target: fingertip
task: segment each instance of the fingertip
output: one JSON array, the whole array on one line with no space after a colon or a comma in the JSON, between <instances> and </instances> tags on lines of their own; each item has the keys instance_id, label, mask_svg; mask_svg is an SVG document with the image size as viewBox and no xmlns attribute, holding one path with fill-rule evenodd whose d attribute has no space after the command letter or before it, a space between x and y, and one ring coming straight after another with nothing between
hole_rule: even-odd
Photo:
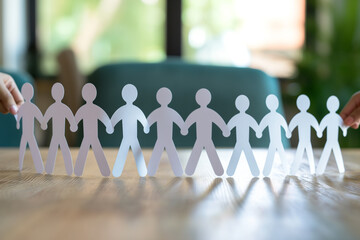
<instances>
[{"instance_id":1,"label":"fingertip","mask_svg":"<svg viewBox=\"0 0 360 240\"><path fill-rule=\"evenodd\" d=\"M9 112L14 115L17 114L18 110L18 107L16 105L12 105L9 109Z\"/></svg>"},{"instance_id":2,"label":"fingertip","mask_svg":"<svg viewBox=\"0 0 360 240\"><path fill-rule=\"evenodd\" d=\"M344 124L348 126L351 126L352 125L354 121L353 117L349 116L344 120Z\"/></svg>"}]
</instances>

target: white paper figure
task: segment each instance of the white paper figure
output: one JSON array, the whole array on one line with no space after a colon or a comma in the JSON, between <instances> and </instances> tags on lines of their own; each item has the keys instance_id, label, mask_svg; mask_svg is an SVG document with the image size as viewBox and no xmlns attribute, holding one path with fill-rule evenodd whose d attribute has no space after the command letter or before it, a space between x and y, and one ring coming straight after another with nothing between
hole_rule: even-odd
<instances>
[{"instance_id":1,"label":"white paper figure","mask_svg":"<svg viewBox=\"0 0 360 240\"><path fill-rule=\"evenodd\" d=\"M315 174L315 170L314 157L311 142L311 126L319 133L319 125L315 117L311 114L307 112L310 106L310 102L309 98L305 95L300 95L297 99L297 106L300 112L295 115L290 122L289 127L291 133L297 126L298 128L299 141L295 157L295 159L292 165L290 173L292 175L296 174L301 162L304 153L306 149L306 151L309 163L310 171L311 174Z\"/></svg>"},{"instance_id":2,"label":"white paper figure","mask_svg":"<svg viewBox=\"0 0 360 240\"><path fill-rule=\"evenodd\" d=\"M28 144L32 156L36 171L39 173L42 173L44 169L43 162L41 156L34 134L34 119L36 118L39 123L41 123L43 117L42 114L36 105L31 102L34 94L34 89L30 83L25 83L22 87L21 92L24 98L24 103L19 109L17 116L17 129L21 128L20 127L20 121L22 118L22 135L20 143L19 154L19 169L21 172L23 165L24 157L26 149L27 144Z\"/></svg>"},{"instance_id":3,"label":"white paper figure","mask_svg":"<svg viewBox=\"0 0 360 240\"><path fill-rule=\"evenodd\" d=\"M212 123L216 124L222 131L224 136L227 137L231 134L226 124L219 114L213 110L207 107L211 100L211 93L206 89L200 89L196 94L196 102L201 106L192 112L185 121L185 125L181 132L185 136L188 132L188 128L196 122L196 130L197 138L191 154L186 167L185 171L187 175L192 175L196 168L201 153L204 147L207 152L210 162L216 175L220 176L223 175L224 171L212 140Z\"/></svg>"},{"instance_id":4,"label":"white paper figure","mask_svg":"<svg viewBox=\"0 0 360 240\"><path fill-rule=\"evenodd\" d=\"M122 120L123 137L115 163L112 172L114 177L119 177L122 173L126 159L129 148L131 148L134 156L138 172L141 177L146 176L147 172L146 164L143 156L137 136L137 123L138 121L143 125L145 134L149 132L149 128L147 120L143 112L136 106L133 103L137 98L138 93L136 87L131 84L126 84L122 90L122 98L125 100L126 104L118 109L111 118L111 123L114 128L118 122Z\"/></svg>"},{"instance_id":5,"label":"white paper figure","mask_svg":"<svg viewBox=\"0 0 360 240\"><path fill-rule=\"evenodd\" d=\"M52 88L51 92L52 96L55 101L47 110L44 116L41 126L43 130L47 129L47 123L52 117L53 135L50 144L45 169L48 174L50 174L53 172L57 153L59 146L62 152L65 165L66 171L68 175L72 175L73 170L73 166L71 154L67 142L65 138L65 120L67 119L71 126L72 131L77 131L77 125L74 117L72 112L68 106L61 102L64 96L64 89L63 85L59 83L55 83Z\"/></svg>"},{"instance_id":6,"label":"white paper figure","mask_svg":"<svg viewBox=\"0 0 360 240\"><path fill-rule=\"evenodd\" d=\"M158 138L155 144L148 166L148 176L154 176L158 168L162 152L166 149L171 166L175 176L181 176L183 172L175 146L172 138L173 134L173 123L177 124L182 130L184 122L181 116L174 110L168 107L168 105L172 99L172 95L171 91L167 88L162 88L158 90L156 98L161 107L153 111L148 117L149 127L157 121L157 136Z\"/></svg>"},{"instance_id":7,"label":"white paper figure","mask_svg":"<svg viewBox=\"0 0 360 240\"><path fill-rule=\"evenodd\" d=\"M86 160L88 152L91 146L94 152L95 157L99 167L100 171L103 176L110 176L110 170L101 145L99 141L98 134L98 119L106 126L107 133L111 134L113 130L110 119L104 110L98 106L93 103L96 97L97 93L95 86L90 83L86 83L82 89L82 96L86 103L80 107L75 116L76 126L82 119L83 123L83 127L84 137L81 144L77 159L75 165L74 171L75 175L80 176L82 175Z\"/></svg>"},{"instance_id":8,"label":"white paper figure","mask_svg":"<svg viewBox=\"0 0 360 240\"><path fill-rule=\"evenodd\" d=\"M249 132L251 127L255 132L259 132L259 127L257 123L253 117L246 113L246 111L249 107L249 99L245 95L241 95L236 98L235 104L240 113L239 113L231 118L228 124L229 131L236 127L236 144L228 166L227 173L229 176L233 176L237 166L240 157L243 150L245 155L248 162L249 167L253 176L258 176L260 172L258 167L249 142Z\"/></svg>"},{"instance_id":9,"label":"white paper figure","mask_svg":"<svg viewBox=\"0 0 360 240\"><path fill-rule=\"evenodd\" d=\"M267 156L265 164L263 171L263 176L269 176L271 172L273 164L275 152L278 151L282 164L284 170L287 174L289 166L286 159L284 148L282 144L281 135L281 128L283 128L286 132L287 137L290 137L291 135L286 122L283 116L276 111L278 108L279 104L278 100L276 96L271 94L266 99L266 105L270 112L266 114L260 123L259 126L260 129L257 135L258 138L260 138L265 128L268 127L269 133L270 142Z\"/></svg>"},{"instance_id":10,"label":"white paper figure","mask_svg":"<svg viewBox=\"0 0 360 240\"><path fill-rule=\"evenodd\" d=\"M339 102L338 97L332 96L327 99L327 108L329 112L322 120L320 124L320 130L318 133L318 137L321 137L323 132L326 127L327 129L327 140L321 156L318 165L317 170L317 174L323 174L325 170L327 164L332 150L333 150L334 156L338 167L339 173L344 173L345 170L342 156L338 140L338 130L339 126L343 131L343 135L346 136L347 134L347 127L343 125L343 121L341 117L336 112L339 108Z\"/></svg>"}]
</instances>

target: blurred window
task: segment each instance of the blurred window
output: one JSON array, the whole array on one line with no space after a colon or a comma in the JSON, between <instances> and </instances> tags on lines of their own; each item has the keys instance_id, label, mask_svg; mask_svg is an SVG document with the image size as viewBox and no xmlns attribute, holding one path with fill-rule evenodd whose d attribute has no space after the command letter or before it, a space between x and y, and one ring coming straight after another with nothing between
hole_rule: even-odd
<instances>
[{"instance_id":1,"label":"blurred window","mask_svg":"<svg viewBox=\"0 0 360 240\"><path fill-rule=\"evenodd\" d=\"M70 47L74 50L78 60L81 69L84 73L88 73L97 67L106 63L123 60L159 61L165 57L164 40L165 0L63 0L59 1L37 0L37 29L38 43L40 55L40 70L45 74L52 75L57 73L56 55L63 49Z\"/></svg>"},{"instance_id":2,"label":"blurred window","mask_svg":"<svg viewBox=\"0 0 360 240\"><path fill-rule=\"evenodd\" d=\"M280 77L289 77L294 74L295 68L294 64L304 42L305 22L305 0L196 0L183 0L183 40L184 58L192 61L199 62L229 65L244 66L249 66L261 69L270 74Z\"/></svg>"}]
</instances>

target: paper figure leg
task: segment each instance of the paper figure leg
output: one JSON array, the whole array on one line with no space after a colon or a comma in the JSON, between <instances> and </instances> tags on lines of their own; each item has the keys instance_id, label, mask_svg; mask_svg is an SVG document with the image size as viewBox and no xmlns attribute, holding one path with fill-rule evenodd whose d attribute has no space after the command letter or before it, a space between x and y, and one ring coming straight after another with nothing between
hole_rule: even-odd
<instances>
[{"instance_id":1,"label":"paper figure leg","mask_svg":"<svg viewBox=\"0 0 360 240\"><path fill-rule=\"evenodd\" d=\"M189 159L186 167L185 172L188 175L193 175L195 171L197 165L203 148L203 146L201 145L196 141Z\"/></svg>"},{"instance_id":2,"label":"paper figure leg","mask_svg":"<svg viewBox=\"0 0 360 240\"><path fill-rule=\"evenodd\" d=\"M98 164L100 171L103 176L110 176L110 169L105 156L102 148L98 139L97 139L93 142L92 146L96 160Z\"/></svg>"},{"instance_id":3,"label":"paper figure leg","mask_svg":"<svg viewBox=\"0 0 360 240\"><path fill-rule=\"evenodd\" d=\"M339 173L344 173L345 171L343 159L341 152L340 147L337 143L333 148L335 159L338 167Z\"/></svg>"},{"instance_id":4,"label":"paper figure leg","mask_svg":"<svg viewBox=\"0 0 360 240\"><path fill-rule=\"evenodd\" d=\"M320 175L324 173L325 169L329 159L331 151L331 148L328 143L326 143L323 151L318 164L317 170L317 174Z\"/></svg>"},{"instance_id":5,"label":"paper figure leg","mask_svg":"<svg viewBox=\"0 0 360 240\"><path fill-rule=\"evenodd\" d=\"M233 176L235 172L240 156L242 151L242 149L239 143L237 143L234 148L229 164L227 170L227 175L229 176Z\"/></svg>"},{"instance_id":6,"label":"paper figure leg","mask_svg":"<svg viewBox=\"0 0 360 240\"><path fill-rule=\"evenodd\" d=\"M48 154L45 169L48 174L52 174L53 173L56 157L56 156L58 149L58 142L56 141L52 138L50 144L48 152Z\"/></svg>"},{"instance_id":7,"label":"paper figure leg","mask_svg":"<svg viewBox=\"0 0 360 240\"><path fill-rule=\"evenodd\" d=\"M306 146L306 150L308 158L310 171L311 174L315 174L315 169L314 156L312 148L312 147L310 144Z\"/></svg>"},{"instance_id":8,"label":"paper figure leg","mask_svg":"<svg viewBox=\"0 0 360 240\"><path fill-rule=\"evenodd\" d=\"M35 167L35 168L38 173L42 173L44 170L43 162L41 156L39 149L36 142L35 137L30 137L28 144L29 144L29 149L30 149L33 160Z\"/></svg>"},{"instance_id":9,"label":"paper figure leg","mask_svg":"<svg viewBox=\"0 0 360 240\"><path fill-rule=\"evenodd\" d=\"M137 140L132 143L134 144L131 144L131 149L132 149L136 164L138 170L139 176L144 177L145 177L147 173L147 169L143 154L142 153L139 142Z\"/></svg>"},{"instance_id":10,"label":"paper figure leg","mask_svg":"<svg viewBox=\"0 0 360 240\"><path fill-rule=\"evenodd\" d=\"M269 176L271 172L274 159L275 151L276 150L274 146L270 145L268 151L268 153L266 159L265 165L263 171L263 175L265 176Z\"/></svg>"},{"instance_id":11,"label":"paper figure leg","mask_svg":"<svg viewBox=\"0 0 360 240\"><path fill-rule=\"evenodd\" d=\"M120 145L120 146L113 169L112 173L114 177L118 177L121 176L125 163L129 148L129 144L126 142L122 141Z\"/></svg>"},{"instance_id":12,"label":"paper figure leg","mask_svg":"<svg viewBox=\"0 0 360 240\"><path fill-rule=\"evenodd\" d=\"M224 170L222 166L214 145L211 141L210 143L209 143L205 146L205 150L206 150L211 164L215 173L217 176L221 176L224 174Z\"/></svg>"},{"instance_id":13,"label":"paper figure leg","mask_svg":"<svg viewBox=\"0 0 360 240\"><path fill-rule=\"evenodd\" d=\"M175 176L179 177L183 175L183 170L181 165L180 162L177 151L176 150L175 146L173 142L169 142L166 147L166 151L167 151L170 163L173 171L175 175Z\"/></svg>"},{"instance_id":14,"label":"paper figure leg","mask_svg":"<svg viewBox=\"0 0 360 240\"><path fill-rule=\"evenodd\" d=\"M24 137L22 137L20 142L19 155L19 171L21 171L23 167L23 164L25 152L26 150L27 140L24 139Z\"/></svg>"},{"instance_id":15,"label":"paper figure leg","mask_svg":"<svg viewBox=\"0 0 360 240\"><path fill-rule=\"evenodd\" d=\"M250 146L250 145L246 146L245 145L244 151L249 167L252 174L255 177L259 176L260 172L252 150Z\"/></svg>"},{"instance_id":16,"label":"paper figure leg","mask_svg":"<svg viewBox=\"0 0 360 240\"><path fill-rule=\"evenodd\" d=\"M160 161L161 155L164 149L164 147L160 145L158 141L156 141L151 157L149 161L148 168L148 174L149 176L153 176L155 175L158 168L159 163Z\"/></svg>"},{"instance_id":17,"label":"paper figure leg","mask_svg":"<svg viewBox=\"0 0 360 240\"><path fill-rule=\"evenodd\" d=\"M80 147L76 162L75 163L74 172L76 176L81 176L83 173L85 163L90 146L90 143L87 141L89 140L83 140Z\"/></svg>"},{"instance_id":18,"label":"paper figure leg","mask_svg":"<svg viewBox=\"0 0 360 240\"><path fill-rule=\"evenodd\" d=\"M299 167L301 163L302 158L304 153L305 147L304 148L303 144L299 144L297 150L296 149L295 159L292 165L290 173L291 175L295 175L298 170Z\"/></svg>"},{"instance_id":19,"label":"paper figure leg","mask_svg":"<svg viewBox=\"0 0 360 240\"><path fill-rule=\"evenodd\" d=\"M63 157L65 165L66 171L69 176L72 175L73 170L73 166L72 159L69 147L64 137L60 142L60 148L62 152Z\"/></svg>"}]
</instances>

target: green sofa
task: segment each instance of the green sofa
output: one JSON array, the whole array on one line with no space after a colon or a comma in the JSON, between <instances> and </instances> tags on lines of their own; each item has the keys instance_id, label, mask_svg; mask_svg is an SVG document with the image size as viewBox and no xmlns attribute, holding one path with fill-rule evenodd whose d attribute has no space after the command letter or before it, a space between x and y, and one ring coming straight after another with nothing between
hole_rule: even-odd
<instances>
[{"instance_id":1,"label":"green sofa","mask_svg":"<svg viewBox=\"0 0 360 240\"><path fill-rule=\"evenodd\" d=\"M258 123L268 111L265 104L266 97L270 94L274 94L279 97L280 106L278 112L283 113L282 103L278 80L269 76L260 70L244 68L193 64L178 60L169 60L158 63L119 63L103 66L96 70L88 77L88 81L95 85L98 93L95 102L107 112L110 117L121 106L125 103L120 95L124 85L130 83L136 86L138 90L138 99L134 102L147 116L160 105L156 101L156 91L162 87L167 87L172 91L173 99L169 106L175 109L185 119L194 109L198 108L195 99L196 92L201 88L207 88L212 94L212 100L209 106L220 114L227 123L238 111L235 107L235 100L238 95L243 94L247 95L250 100L250 106L247 112L255 118ZM115 128L115 132L111 135L107 134L103 125L99 123L99 137L103 147L118 147L122 139L121 121ZM196 138L195 124L190 128L188 136L182 136L178 127L174 127L173 139L177 147L192 147ZM213 141L217 147L233 147L235 143L235 133L234 129L229 138L224 138L219 128L213 126ZM142 147L153 147L156 140L156 124L151 127L149 134L145 134L139 124L138 138ZM253 130L250 135L250 141L253 147L267 147L269 143L268 133L266 129L262 138L257 139ZM289 147L289 142L283 133L283 142L285 147ZM80 133L78 144L80 144L82 138Z\"/></svg>"},{"instance_id":2,"label":"green sofa","mask_svg":"<svg viewBox=\"0 0 360 240\"><path fill-rule=\"evenodd\" d=\"M16 129L16 122L14 116L10 114L0 114L0 131L1 135L0 140L0 147L18 147L20 143L21 133L22 133L21 129L19 130ZM20 90L23 84L28 82L33 84L33 80L30 75L26 74L28 73L18 72L8 71L0 68L0 72L6 73L12 76Z\"/></svg>"}]
</instances>

